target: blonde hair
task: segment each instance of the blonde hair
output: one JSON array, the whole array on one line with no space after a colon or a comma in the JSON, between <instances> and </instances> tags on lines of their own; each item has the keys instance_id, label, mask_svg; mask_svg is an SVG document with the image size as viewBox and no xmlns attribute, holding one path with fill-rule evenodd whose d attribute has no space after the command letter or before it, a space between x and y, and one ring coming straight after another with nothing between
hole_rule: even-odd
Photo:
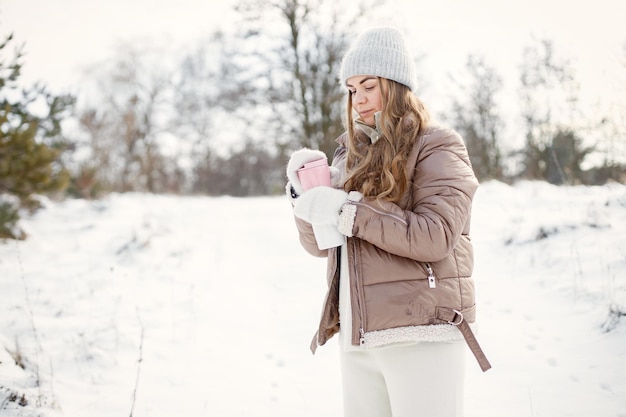
<instances>
[{"instance_id":1,"label":"blonde hair","mask_svg":"<svg viewBox=\"0 0 626 417\"><path fill-rule=\"evenodd\" d=\"M412 93L407 86L385 78L378 77L382 98L382 109L380 117L380 139L371 145L366 134L354 127L352 103L352 95L348 93L346 122L348 137L346 166L347 178L344 187L346 191L359 190L365 197L374 197L380 201L398 202L406 191L408 178L405 169L406 161L419 133L426 127L430 120L429 113L422 101Z\"/></svg>"}]
</instances>

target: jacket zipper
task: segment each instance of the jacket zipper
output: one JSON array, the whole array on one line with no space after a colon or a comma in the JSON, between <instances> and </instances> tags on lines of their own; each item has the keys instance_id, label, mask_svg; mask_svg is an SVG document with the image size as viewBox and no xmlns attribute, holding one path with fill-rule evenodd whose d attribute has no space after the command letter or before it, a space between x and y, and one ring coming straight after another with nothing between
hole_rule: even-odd
<instances>
[{"instance_id":1,"label":"jacket zipper","mask_svg":"<svg viewBox=\"0 0 626 417\"><path fill-rule=\"evenodd\" d=\"M406 226L407 224L406 220L403 218L387 212L379 210L369 205L361 203L362 202L354 202L355 205L367 208L367 209L371 210L375 213L385 216L390 217L405 225Z\"/></svg>"},{"instance_id":2,"label":"jacket zipper","mask_svg":"<svg viewBox=\"0 0 626 417\"><path fill-rule=\"evenodd\" d=\"M425 264L425 265L428 272L428 284L430 289L436 288L436 276L435 278L434 272L430 264L428 263Z\"/></svg>"},{"instance_id":3,"label":"jacket zipper","mask_svg":"<svg viewBox=\"0 0 626 417\"><path fill-rule=\"evenodd\" d=\"M356 299L351 300L351 304L358 303L356 309L358 316L353 314L352 320L353 334L353 338L352 342L354 345L358 341L360 347L366 343L364 337L366 324L364 322L364 318L362 308L363 308L362 291L359 290L361 287L360 277L355 264L356 262L353 262L352 270L356 284L355 286L356 290ZM356 243L352 243L351 245L348 245L352 250L353 259L356 261ZM358 327L358 339L355 331ZM355 325L358 318L358 326Z\"/></svg>"},{"instance_id":4,"label":"jacket zipper","mask_svg":"<svg viewBox=\"0 0 626 417\"><path fill-rule=\"evenodd\" d=\"M361 298L361 293L358 289L361 288L357 284L357 295L358 304L357 308L360 324L359 329L358 342L361 347L365 345L365 331L364 329L366 326L362 312L362 306L363 302ZM360 204L358 201L353 204L366 207L377 213L391 217L406 225L406 221L401 217L377 210L369 205ZM436 278L433 270L430 264L426 263L426 268L428 272L428 278L429 288L436 288ZM354 259L356 259L356 245L353 243L352 247ZM356 267L352 267L354 268L353 272L356 280L359 281L359 277L356 271ZM354 326L355 318L353 316L353 333L356 326ZM353 344L356 340L353 335ZM356 300L352 300L353 303Z\"/></svg>"}]
</instances>

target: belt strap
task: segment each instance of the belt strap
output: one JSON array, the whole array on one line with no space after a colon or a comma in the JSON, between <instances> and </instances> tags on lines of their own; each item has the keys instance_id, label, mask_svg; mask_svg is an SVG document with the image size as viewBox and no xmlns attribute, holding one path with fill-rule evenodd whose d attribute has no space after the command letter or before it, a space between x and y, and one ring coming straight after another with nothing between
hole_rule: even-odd
<instances>
[{"instance_id":1,"label":"belt strap","mask_svg":"<svg viewBox=\"0 0 626 417\"><path fill-rule=\"evenodd\" d=\"M484 372L490 369L491 365L485 355L467 321L465 320L462 312L457 310L441 307L437 307L437 318L457 327L462 334L467 344L477 360L482 371Z\"/></svg>"}]
</instances>

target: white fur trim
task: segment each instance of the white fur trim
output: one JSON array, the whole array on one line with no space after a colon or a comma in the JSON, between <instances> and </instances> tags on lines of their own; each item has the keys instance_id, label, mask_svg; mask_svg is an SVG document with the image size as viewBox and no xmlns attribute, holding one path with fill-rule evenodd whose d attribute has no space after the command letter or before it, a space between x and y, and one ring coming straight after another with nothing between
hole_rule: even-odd
<instances>
[{"instance_id":1,"label":"white fur trim","mask_svg":"<svg viewBox=\"0 0 626 417\"><path fill-rule=\"evenodd\" d=\"M355 204L347 203L342 206L341 214L340 212L337 229L344 235L348 237L353 237L353 232L352 234L357 208Z\"/></svg>"},{"instance_id":2,"label":"white fur trim","mask_svg":"<svg viewBox=\"0 0 626 417\"><path fill-rule=\"evenodd\" d=\"M357 208L356 205L348 203L343 205L341 211L339 218L338 228L341 233L348 237L352 237L353 233L352 232L356 215ZM357 202L361 201L363 197L362 193L356 191L352 191L348 193L347 202Z\"/></svg>"},{"instance_id":3,"label":"white fur trim","mask_svg":"<svg viewBox=\"0 0 626 417\"><path fill-rule=\"evenodd\" d=\"M364 348L373 348L393 344L424 342L449 342L463 340L463 336L456 326L444 324L438 325L411 326L394 328L377 331L368 332L364 334Z\"/></svg>"},{"instance_id":4,"label":"white fur trim","mask_svg":"<svg viewBox=\"0 0 626 417\"><path fill-rule=\"evenodd\" d=\"M348 200L354 202L358 202L362 200L363 196L363 194L357 191L350 191L348 194Z\"/></svg>"}]
</instances>

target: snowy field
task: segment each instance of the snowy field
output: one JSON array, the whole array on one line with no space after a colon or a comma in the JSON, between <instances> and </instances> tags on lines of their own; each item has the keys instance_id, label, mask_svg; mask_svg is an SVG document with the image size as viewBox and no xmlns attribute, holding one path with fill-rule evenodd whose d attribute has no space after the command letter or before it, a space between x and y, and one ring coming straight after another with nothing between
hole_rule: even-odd
<instances>
[{"instance_id":1,"label":"snowy field","mask_svg":"<svg viewBox=\"0 0 626 417\"><path fill-rule=\"evenodd\" d=\"M0 417L123 417L217 416L222 417L341 417L340 377L335 339L312 356L308 346L317 324L324 291L325 260L309 257L299 245L289 203L284 197L252 198L198 198L130 194L112 195L100 201L71 200L52 204L21 223L30 237L24 242L0 242ZM475 200L472 233L476 251L479 339L494 368L483 374L467 350L466 417L626 417L626 186L615 184L599 187L556 187L541 183L524 182L512 187L492 181L481 186Z\"/></svg>"}]
</instances>

